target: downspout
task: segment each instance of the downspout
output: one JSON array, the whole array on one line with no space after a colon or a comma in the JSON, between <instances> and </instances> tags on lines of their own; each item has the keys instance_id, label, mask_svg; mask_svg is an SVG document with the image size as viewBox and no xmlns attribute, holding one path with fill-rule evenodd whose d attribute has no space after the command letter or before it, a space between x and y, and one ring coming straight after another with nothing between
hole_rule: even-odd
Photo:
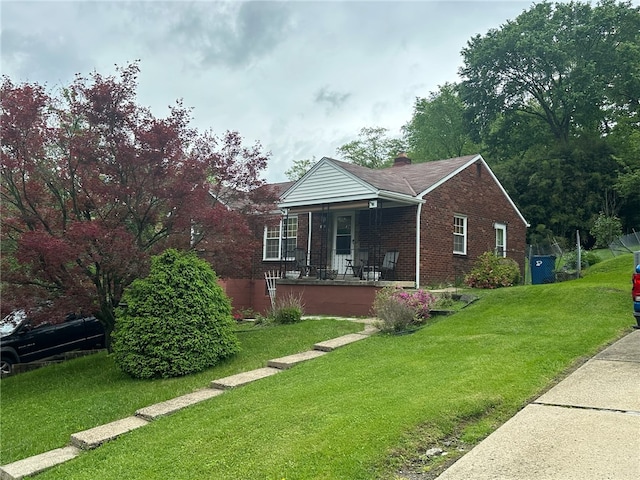
<instances>
[{"instance_id":1,"label":"downspout","mask_svg":"<svg viewBox=\"0 0 640 480\"><path fill-rule=\"evenodd\" d=\"M311 239L312 233L312 213L310 210L308 213L308 234L307 255L307 265L311 265L311 253L312 237Z\"/></svg>"},{"instance_id":2,"label":"downspout","mask_svg":"<svg viewBox=\"0 0 640 480\"><path fill-rule=\"evenodd\" d=\"M416 273L415 288L418 289L420 288L420 262L421 244L420 240L421 234L421 215L422 203L419 203L417 208L416 221L416 264L415 269Z\"/></svg>"}]
</instances>

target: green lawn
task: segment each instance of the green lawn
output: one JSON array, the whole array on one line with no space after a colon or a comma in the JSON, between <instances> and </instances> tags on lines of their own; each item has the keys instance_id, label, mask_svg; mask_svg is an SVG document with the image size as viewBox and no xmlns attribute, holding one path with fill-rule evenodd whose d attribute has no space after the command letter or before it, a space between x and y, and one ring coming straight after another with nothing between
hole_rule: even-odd
<instances>
[{"instance_id":1,"label":"green lawn","mask_svg":"<svg viewBox=\"0 0 640 480\"><path fill-rule=\"evenodd\" d=\"M239 354L211 369L185 377L154 381L134 380L119 371L113 363L112 357L102 353L77 359L3 379L0 383L0 465L66 445L71 434L134 414L137 409L206 387L215 379L265 366L267 360L310 349L314 343L363 329L363 324L344 321L320 320L292 325L247 328L242 326L238 334L242 349Z\"/></svg>"},{"instance_id":2,"label":"green lawn","mask_svg":"<svg viewBox=\"0 0 640 480\"><path fill-rule=\"evenodd\" d=\"M253 383L159 420L38 476L42 479L283 479L359 479L392 478L400 454L416 454L416 440L433 443L457 431L465 441L473 443L484 437L575 364L631 330L630 283L632 255L624 255L593 266L583 279L558 284L523 286L484 292L481 299L453 316L439 317L413 335L396 336L376 335L269 378ZM69 372L62 366L2 380L2 463L64 444L70 433L132 413L162 391L166 397L206 385L212 374L158 382L133 382L115 374L106 357L99 363L92 359L80 359ZM50 422L55 423L58 437L44 445L41 436ZM83 426L70 411L64 420L49 420L73 408L82 409ZM269 334L268 328L246 336ZM303 322L300 333L314 323Z\"/></svg>"}]
</instances>

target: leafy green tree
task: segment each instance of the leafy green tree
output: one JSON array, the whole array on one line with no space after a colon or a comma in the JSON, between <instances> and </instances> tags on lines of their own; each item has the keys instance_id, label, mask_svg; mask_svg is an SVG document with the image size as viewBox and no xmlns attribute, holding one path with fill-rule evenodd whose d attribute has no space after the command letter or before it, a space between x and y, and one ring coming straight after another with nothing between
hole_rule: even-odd
<instances>
[{"instance_id":1,"label":"leafy green tree","mask_svg":"<svg viewBox=\"0 0 640 480\"><path fill-rule=\"evenodd\" d=\"M613 188L622 200L617 211L620 217L628 227L635 228L640 224L640 114L634 117L620 121L606 139L614 146L616 153L616 158L619 164L618 175Z\"/></svg>"},{"instance_id":2,"label":"leafy green tree","mask_svg":"<svg viewBox=\"0 0 640 480\"><path fill-rule=\"evenodd\" d=\"M622 235L622 225L620 219L614 215L606 215L605 213L601 212L596 218L590 231L591 235L595 238L595 247L607 248L611 243L615 239Z\"/></svg>"},{"instance_id":3,"label":"leafy green tree","mask_svg":"<svg viewBox=\"0 0 640 480\"><path fill-rule=\"evenodd\" d=\"M638 130L640 119L640 8L625 2L603 0L594 6L579 2L538 4L500 27L472 38L463 52L464 65L460 72L463 79L459 89L475 139L486 146L496 172L534 227L545 225L543 229L568 238L576 228L588 231L592 217L602 208L601 192L615 189L624 200L620 210L625 225L632 226L640 201L633 191L638 167L637 140L632 133Z\"/></svg>"},{"instance_id":4,"label":"leafy green tree","mask_svg":"<svg viewBox=\"0 0 640 480\"><path fill-rule=\"evenodd\" d=\"M464 65L461 69L461 95L468 108L475 125L481 132L487 130L498 116L521 112L544 121L556 140L567 143L573 134L588 131L608 132L619 119L640 110L640 8L633 8L630 2L617 3L612 0L605 0L594 6L580 2L560 3L540 3L498 29L492 29L484 36L476 35L462 51Z\"/></svg>"},{"instance_id":5,"label":"leafy green tree","mask_svg":"<svg viewBox=\"0 0 640 480\"><path fill-rule=\"evenodd\" d=\"M410 155L415 161L429 161L456 157L479 152L481 147L472 140L464 118L465 106L460 98L455 84L445 83L435 92L431 92L427 98L417 98L414 105L414 111L411 120L403 127L403 131Z\"/></svg>"},{"instance_id":6,"label":"leafy green tree","mask_svg":"<svg viewBox=\"0 0 640 480\"><path fill-rule=\"evenodd\" d=\"M239 351L238 341L233 331L234 320L232 316L231 302L217 282L217 277L207 262L198 258L192 253L181 253L174 249L169 249L160 255L152 257L150 274L145 278L136 280L124 291L124 304L116 309L117 321L113 336L113 351L116 364L126 373L135 378L175 377L200 371Z\"/></svg>"},{"instance_id":7,"label":"leafy green tree","mask_svg":"<svg viewBox=\"0 0 640 480\"><path fill-rule=\"evenodd\" d=\"M523 214L534 228L531 235L539 225L544 225L546 230L554 235L569 238L578 230L588 231L593 216L603 208L602 192L607 191L615 181L617 164L611 148L603 139L576 139L571 145L563 148L556 145L540 146L530 150L520 159L501 164L496 170L498 177L508 179L503 185L511 192L515 192L514 197Z\"/></svg>"},{"instance_id":8,"label":"leafy green tree","mask_svg":"<svg viewBox=\"0 0 640 480\"><path fill-rule=\"evenodd\" d=\"M391 165L397 154L406 151L404 142L400 139L387 138L388 129L380 127L369 128L365 127L360 130L359 139L338 147L337 151L341 158L349 162L362 166L375 169L383 168Z\"/></svg>"},{"instance_id":9,"label":"leafy green tree","mask_svg":"<svg viewBox=\"0 0 640 480\"><path fill-rule=\"evenodd\" d=\"M315 156L313 156L312 159L308 159L294 160L292 167L285 171L285 174L290 181L296 181L303 177L310 168L317 163Z\"/></svg>"}]
</instances>

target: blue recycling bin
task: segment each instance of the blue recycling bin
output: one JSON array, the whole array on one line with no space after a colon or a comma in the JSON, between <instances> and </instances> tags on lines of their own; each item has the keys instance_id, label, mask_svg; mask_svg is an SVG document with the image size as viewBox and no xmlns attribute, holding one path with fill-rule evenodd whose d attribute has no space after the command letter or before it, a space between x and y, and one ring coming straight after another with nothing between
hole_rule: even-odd
<instances>
[{"instance_id":1,"label":"blue recycling bin","mask_svg":"<svg viewBox=\"0 0 640 480\"><path fill-rule=\"evenodd\" d=\"M531 261L531 280L532 284L536 284L555 283L555 265L556 257L552 255L539 255L537 256L532 256Z\"/></svg>"}]
</instances>

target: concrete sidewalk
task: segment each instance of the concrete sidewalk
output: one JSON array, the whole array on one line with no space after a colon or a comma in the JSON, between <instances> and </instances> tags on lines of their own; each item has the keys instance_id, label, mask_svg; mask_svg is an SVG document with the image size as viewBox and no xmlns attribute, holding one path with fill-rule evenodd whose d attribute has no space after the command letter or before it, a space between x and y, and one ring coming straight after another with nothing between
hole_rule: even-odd
<instances>
[{"instance_id":1,"label":"concrete sidewalk","mask_svg":"<svg viewBox=\"0 0 640 480\"><path fill-rule=\"evenodd\" d=\"M557 385L527 406L440 475L437 480L486 480L490 479L519 480L635 480L640 479L640 330L636 330L598 354Z\"/></svg>"}]
</instances>

